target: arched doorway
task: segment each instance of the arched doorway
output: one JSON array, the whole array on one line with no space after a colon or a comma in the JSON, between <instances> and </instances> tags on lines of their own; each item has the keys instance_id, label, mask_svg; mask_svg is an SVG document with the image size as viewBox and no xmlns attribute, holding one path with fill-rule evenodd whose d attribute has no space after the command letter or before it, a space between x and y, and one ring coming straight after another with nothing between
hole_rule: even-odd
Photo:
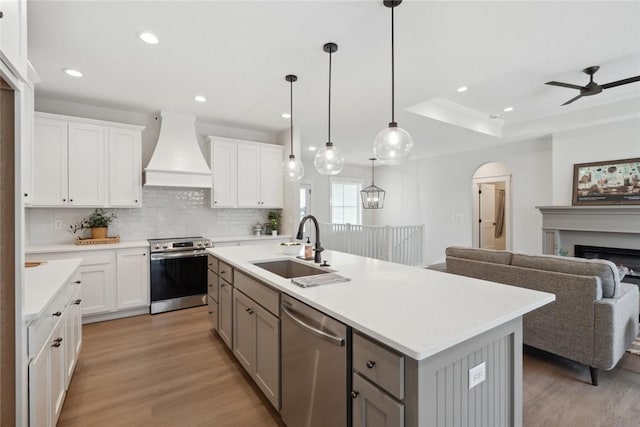
<instances>
[{"instance_id":1,"label":"arched doorway","mask_svg":"<svg viewBox=\"0 0 640 427\"><path fill-rule=\"evenodd\" d=\"M472 179L473 209L472 225L473 229L473 247L502 250L511 250L512 244L511 225L512 221L511 202L511 172L504 164L493 162L481 165L475 172Z\"/></svg>"}]
</instances>

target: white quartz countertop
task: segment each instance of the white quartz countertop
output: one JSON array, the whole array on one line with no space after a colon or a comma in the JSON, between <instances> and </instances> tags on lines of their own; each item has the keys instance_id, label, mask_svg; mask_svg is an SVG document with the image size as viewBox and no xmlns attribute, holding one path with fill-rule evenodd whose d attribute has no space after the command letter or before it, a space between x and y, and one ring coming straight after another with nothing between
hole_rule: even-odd
<instances>
[{"instance_id":1,"label":"white quartz countertop","mask_svg":"<svg viewBox=\"0 0 640 427\"><path fill-rule=\"evenodd\" d=\"M279 276L252 264L257 261L275 260L296 257L283 255L276 244L216 248L207 250L215 256L289 295L300 300L416 360L424 359L556 300L552 294L445 273L332 251L326 251L321 254L331 265L329 269L349 278L349 282L302 288Z\"/></svg>"},{"instance_id":2,"label":"white quartz countertop","mask_svg":"<svg viewBox=\"0 0 640 427\"><path fill-rule=\"evenodd\" d=\"M42 245L30 246L26 248L26 254L34 254L56 252L90 251L95 250L114 250L128 248L132 248L149 247L149 244L147 240L136 241L132 240L130 241L120 241L119 243L111 244L81 245L77 245L73 243L48 245Z\"/></svg>"},{"instance_id":3,"label":"white quartz countertop","mask_svg":"<svg viewBox=\"0 0 640 427\"><path fill-rule=\"evenodd\" d=\"M281 235L279 234L275 236L271 235L259 235L261 236L254 235L232 236L212 236L206 237L214 243L239 242L249 242L269 240L280 239L291 239L291 235Z\"/></svg>"},{"instance_id":4,"label":"white quartz countertop","mask_svg":"<svg viewBox=\"0 0 640 427\"><path fill-rule=\"evenodd\" d=\"M71 259L48 261L44 262L38 266L34 267L25 268L24 288L25 290L23 318L26 323L40 317L47 306L59 293L65 289L65 286L72 275L80 265L82 261L81 257Z\"/></svg>"}]
</instances>

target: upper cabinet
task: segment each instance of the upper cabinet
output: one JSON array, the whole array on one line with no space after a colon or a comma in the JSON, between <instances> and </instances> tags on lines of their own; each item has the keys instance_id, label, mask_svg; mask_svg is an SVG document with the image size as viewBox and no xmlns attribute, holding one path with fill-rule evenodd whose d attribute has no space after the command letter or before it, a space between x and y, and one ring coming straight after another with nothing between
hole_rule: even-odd
<instances>
[{"instance_id":1,"label":"upper cabinet","mask_svg":"<svg viewBox=\"0 0 640 427\"><path fill-rule=\"evenodd\" d=\"M0 0L0 58L16 75L25 79L27 72L27 0Z\"/></svg>"},{"instance_id":2,"label":"upper cabinet","mask_svg":"<svg viewBox=\"0 0 640 427\"><path fill-rule=\"evenodd\" d=\"M139 207L141 191L141 133L142 127L41 113L36 113L33 146L31 157L31 206L116 207Z\"/></svg>"},{"instance_id":3,"label":"upper cabinet","mask_svg":"<svg viewBox=\"0 0 640 427\"><path fill-rule=\"evenodd\" d=\"M212 207L265 208L283 208L283 179L282 172L283 150L282 146L214 137L210 137L212 158L211 163L213 171Z\"/></svg>"}]
</instances>

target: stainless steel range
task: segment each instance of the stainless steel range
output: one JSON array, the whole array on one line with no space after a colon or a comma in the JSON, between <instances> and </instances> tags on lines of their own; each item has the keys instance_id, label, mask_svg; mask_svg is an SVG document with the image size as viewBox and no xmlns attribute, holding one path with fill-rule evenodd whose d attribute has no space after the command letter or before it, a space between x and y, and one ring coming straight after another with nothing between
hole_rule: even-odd
<instances>
[{"instance_id":1,"label":"stainless steel range","mask_svg":"<svg viewBox=\"0 0 640 427\"><path fill-rule=\"evenodd\" d=\"M149 239L150 247L150 262L151 314L207 304L207 254L205 249L213 247L211 240L200 237L187 237L185 238Z\"/></svg>"}]
</instances>

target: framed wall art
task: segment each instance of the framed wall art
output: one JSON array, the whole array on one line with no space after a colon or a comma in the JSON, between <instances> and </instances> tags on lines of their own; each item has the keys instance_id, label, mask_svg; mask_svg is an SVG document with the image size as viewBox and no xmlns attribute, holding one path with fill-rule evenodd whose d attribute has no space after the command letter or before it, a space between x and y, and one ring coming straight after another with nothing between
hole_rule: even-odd
<instances>
[{"instance_id":1,"label":"framed wall art","mask_svg":"<svg viewBox=\"0 0 640 427\"><path fill-rule=\"evenodd\" d=\"M615 160L591 163L575 164L573 176L573 192L572 205L583 205L640 205L640 157L631 159Z\"/></svg>"}]
</instances>

